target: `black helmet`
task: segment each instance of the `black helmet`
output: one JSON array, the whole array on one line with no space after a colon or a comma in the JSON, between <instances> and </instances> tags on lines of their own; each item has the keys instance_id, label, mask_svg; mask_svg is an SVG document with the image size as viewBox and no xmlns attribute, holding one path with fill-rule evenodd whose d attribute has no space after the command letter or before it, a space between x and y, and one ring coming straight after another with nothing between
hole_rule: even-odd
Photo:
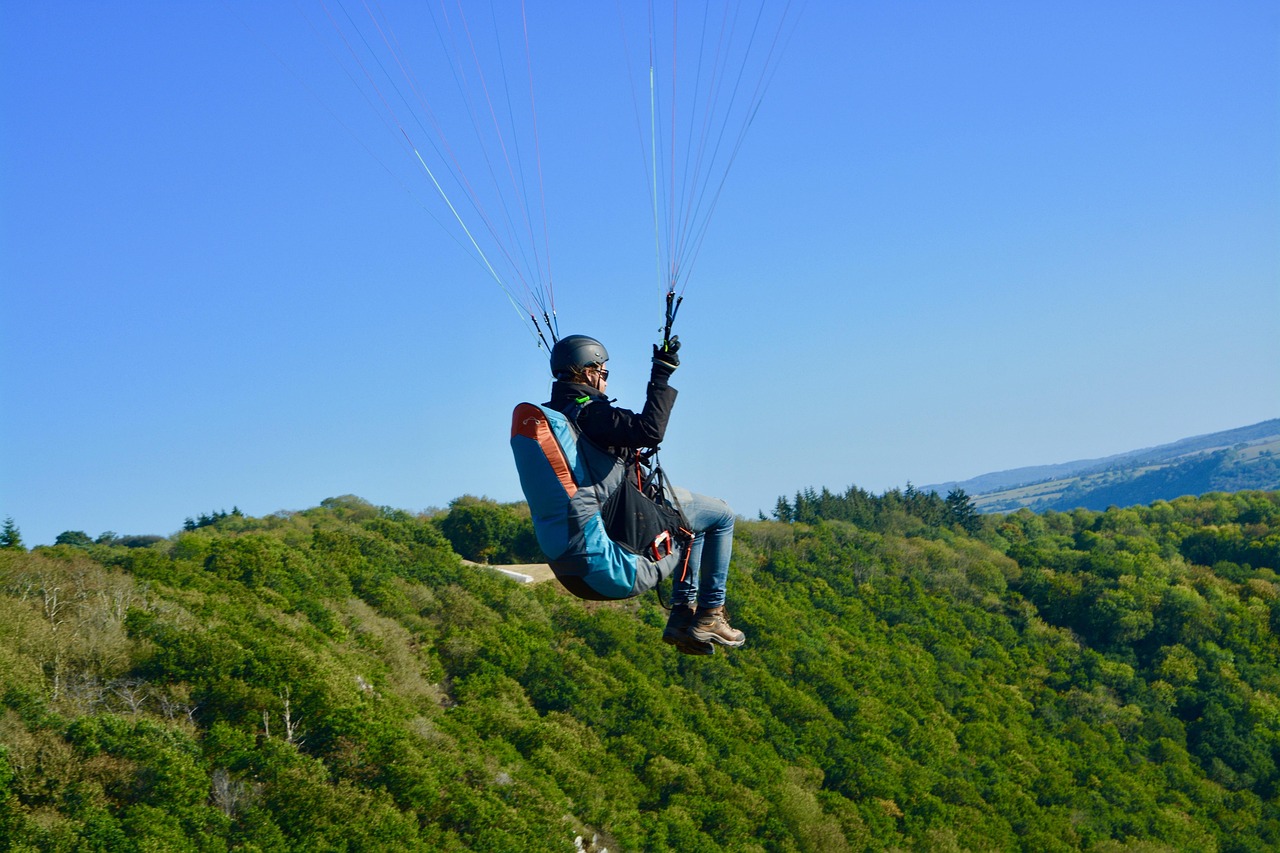
<instances>
[{"instance_id":1,"label":"black helmet","mask_svg":"<svg viewBox=\"0 0 1280 853\"><path fill-rule=\"evenodd\" d=\"M607 362L609 356L603 344L593 338L583 335L569 335L556 342L551 351L550 362L551 373L559 379L561 373Z\"/></svg>"}]
</instances>

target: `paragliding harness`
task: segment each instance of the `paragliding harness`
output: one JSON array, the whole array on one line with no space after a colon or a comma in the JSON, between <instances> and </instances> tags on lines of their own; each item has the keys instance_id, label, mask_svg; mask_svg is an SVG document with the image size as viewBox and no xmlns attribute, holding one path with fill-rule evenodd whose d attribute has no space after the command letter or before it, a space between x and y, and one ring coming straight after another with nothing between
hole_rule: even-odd
<instances>
[{"instance_id":1,"label":"paragliding harness","mask_svg":"<svg viewBox=\"0 0 1280 853\"><path fill-rule=\"evenodd\" d=\"M587 402L580 402L567 413L532 403L519 403L513 413L511 445L523 490L531 511L536 537L556 577L569 592L587 600L615 600L633 597L654 588L677 570L686 573L690 545L694 536L657 461L656 450L620 458L584 436L575 421Z\"/></svg>"}]
</instances>

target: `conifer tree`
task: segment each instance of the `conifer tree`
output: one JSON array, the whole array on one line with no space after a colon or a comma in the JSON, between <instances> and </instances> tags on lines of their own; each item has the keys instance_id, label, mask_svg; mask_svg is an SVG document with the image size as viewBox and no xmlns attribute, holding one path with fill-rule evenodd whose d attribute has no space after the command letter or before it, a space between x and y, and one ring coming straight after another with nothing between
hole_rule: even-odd
<instances>
[{"instance_id":1,"label":"conifer tree","mask_svg":"<svg viewBox=\"0 0 1280 853\"><path fill-rule=\"evenodd\" d=\"M980 515L967 494L962 488L957 488L948 492L945 500L947 517L950 522L958 525L968 533L976 533L981 527Z\"/></svg>"},{"instance_id":2,"label":"conifer tree","mask_svg":"<svg viewBox=\"0 0 1280 853\"><path fill-rule=\"evenodd\" d=\"M0 549L26 550L22 542L20 532L12 517L6 517L1 531L0 529Z\"/></svg>"}]
</instances>

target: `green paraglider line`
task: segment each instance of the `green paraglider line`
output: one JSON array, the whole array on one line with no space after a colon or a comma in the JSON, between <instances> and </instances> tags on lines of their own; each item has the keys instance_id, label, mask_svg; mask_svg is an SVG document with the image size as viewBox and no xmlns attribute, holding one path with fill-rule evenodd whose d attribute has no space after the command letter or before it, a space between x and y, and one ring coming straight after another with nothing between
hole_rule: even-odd
<instances>
[{"instance_id":1,"label":"green paraglider line","mask_svg":"<svg viewBox=\"0 0 1280 853\"><path fill-rule=\"evenodd\" d=\"M531 203L534 191L520 138L508 139L502 128L502 100L493 98L474 34L461 0L456 9L457 32L444 2L431 16L477 137L486 126L496 138L495 158L481 140L480 151L501 207L491 219L478 185L473 185L417 79L378 0L317 0L363 77L363 85L347 72L368 103L402 136L462 233L446 229L459 245L467 245L522 319L529 319L534 340L543 347L558 341L549 227L526 0L519 0L519 21L532 122L534 172L542 232L539 236ZM751 0L739 16L738 0L719 0L723 13L712 18L710 2L697 19L681 20L687 4L670 0L671 21L660 23L655 0L647 0L649 110L648 139L644 138L640 85L630 87L652 204L655 269L665 300L661 345L666 349L692 271L728 177L777 68L779 57L795 26L793 8L805 0ZM517 121L502 42L497 49L506 116L514 132ZM427 138L416 141L381 86L386 86ZM463 56L468 55L478 74L478 92L469 83ZM683 169L677 168L677 141L687 121ZM429 165L417 141L442 160L435 168ZM369 18L363 25L347 6L359 5ZM616 2L625 46L626 30L622 0ZM497 9L490 3L490 17L495 33L499 30ZM683 50L695 49L693 65L680 55ZM772 7L781 4L780 16L771 24ZM720 25L713 53L709 39L715 35L717 17ZM447 191L440 179L457 183ZM505 184L514 201L497 188ZM663 54L668 37L671 56ZM738 48L740 31L746 44ZM758 65L758 76L748 70Z\"/></svg>"},{"instance_id":2,"label":"green paraglider line","mask_svg":"<svg viewBox=\"0 0 1280 853\"><path fill-rule=\"evenodd\" d=\"M463 189L466 199L470 201L478 217L493 238L498 250L505 258L517 278L523 285L528 299L522 300L517 297L494 267L486 253L419 150L366 66L322 0L321 4L338 34L347 46L349 52L363 71L372 89L378 96L391 119L404 138L409 149L427 174L439 195L475 251L478 258L513 306L522 317L527 313L533 314L535 305L545 313L546 309L540 293L536 292L524 278L518 265L507 249L507 244L500 238L492 221L480 202L478 195L468 180L425 98L421 94L412 74L402 61L397 40L388 34L388 29L376 17L366 1L363 5L379 35L384 46L395 61L397 67L429 118L447 152L448 157L434 141L432 145L438 155L447 163L451 161L454 165L451 174ZM335 0L366 48L376 58L383 75L389 79L393 88L407 107L409 103L394 81L394 76L389 73L341 1ZM532 332L536 343L543 333L535 326ZM491 104L486 84L484 90L486 102ZM504 210L510 223L510 216L504 205ZM484 151L485 159L488 164L488 152ZM553 296L548 293L548 299L553 301ZM505 158L506 151L503 143L503 153ZM554 301L550 306L554 312ZM508 168L511 163L507 157Z\"/></svg>"},{"instance_id":3,"label":"green paraglider line","mask_svg":"<svg viewBox=\"0 0 1280 853\"><path fill-rule=\"evenodd\" d=\"M658 207L657 138L655 119L656 114L655 95L655 70L653 64L652 33L650 39L650 67L649 72L650 94L650 117L651 161L654 165L652 172L652 208L655 244L655 267L660 284L663 279L662 244L659 211Z\"/></svg>"},{"instance_id":4,"label":"green paraglider line","mask_svg":"<svg viewBox=\"0 0 1280 853\"><path fill-rule=\"evenodd\" d=\"M434 174L406 133L405 137L419 162L427 173L440 195L482 259L494 279L505 291L506 287L501 278L489 262L487 258L447 195L437 180Z\"/></svg>"},{"instance_id":5,"label":"green paraglider line","mask_svg":"<svg viewBox=\"0 0 1280 853\"><path fill-rule=\"evenodd\" d=\"M470 241L494 279L517 312L523 314L523 310L513 294L491 264L483 251L439 183L431 170L406 133L405 137L418 160L462 229ZM545 346L545 340L534 319L535 332Z\"/></svg>"}]
</instances>

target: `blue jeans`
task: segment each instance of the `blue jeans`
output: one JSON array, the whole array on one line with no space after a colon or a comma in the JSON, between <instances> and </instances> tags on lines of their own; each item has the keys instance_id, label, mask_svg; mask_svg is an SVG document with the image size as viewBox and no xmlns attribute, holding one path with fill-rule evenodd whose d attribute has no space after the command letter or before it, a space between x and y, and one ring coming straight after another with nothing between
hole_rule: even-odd
<instances>
[{"instance_id":1,"label":"blue jeans","mask_svg":"<svg viewBox=\"0 0 1280 853\"><path fill-rule=\"evenodd\" d=\"M696 535L689 548L687 562L677 566L674 576L672 598L672 605L696 605L700 609L724 606L726 599L726 584L732 549L735 514L723 500L694 493L674 486L672 492ZM686 564L687 570L682 581L681 575Z\"/></svg>"}]
</instances>

